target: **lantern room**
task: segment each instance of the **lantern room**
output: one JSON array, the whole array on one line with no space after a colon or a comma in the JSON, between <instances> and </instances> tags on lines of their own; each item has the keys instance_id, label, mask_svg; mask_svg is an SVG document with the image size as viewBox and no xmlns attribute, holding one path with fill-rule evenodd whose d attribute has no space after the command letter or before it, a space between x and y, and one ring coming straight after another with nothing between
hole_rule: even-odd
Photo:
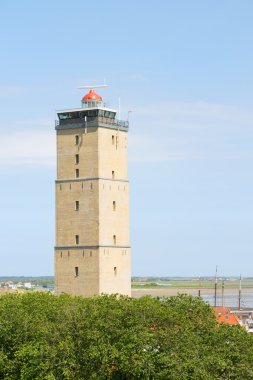
<instances>
[{"instance_id":1,"label":"lantern room","mask_svg":"<svg viewBox=\"0 0 253 380\"><path fill-rule=\"evenodd\" d=\"M94 91L93 87L82 99L82 107L85 108L103 107L104 105L102 97Z\"/></svg>"}]
</instances>

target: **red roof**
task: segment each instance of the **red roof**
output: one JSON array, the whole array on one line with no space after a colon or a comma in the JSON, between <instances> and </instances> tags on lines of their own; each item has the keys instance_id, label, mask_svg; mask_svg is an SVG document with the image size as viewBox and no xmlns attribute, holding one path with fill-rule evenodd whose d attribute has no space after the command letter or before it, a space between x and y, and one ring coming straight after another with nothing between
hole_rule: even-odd
<instances>
[{"instance_id":1,"label":"red roof","mask_svg":"<svg viewBox=\"0 0 253 380\"><path fill-rule=\"evenodd\" d=\"M216 319L218 323L223 323L233 325L239 325L239 322L238 317L230 313L230 309L229 308L221 307L214 307L215 315L216 315Z\"/></svg>"},{"instance_id":2,"label":"red roof","mask_svg":"<svg viewBox=\"0 0 253 380\"><path fill-rule=\"evenodd\" d=\"M92 88L82 99L82 101L93 100L98 101L102 101L102 97L96 93L95 92Z\"/></svg>"}]
</instances>

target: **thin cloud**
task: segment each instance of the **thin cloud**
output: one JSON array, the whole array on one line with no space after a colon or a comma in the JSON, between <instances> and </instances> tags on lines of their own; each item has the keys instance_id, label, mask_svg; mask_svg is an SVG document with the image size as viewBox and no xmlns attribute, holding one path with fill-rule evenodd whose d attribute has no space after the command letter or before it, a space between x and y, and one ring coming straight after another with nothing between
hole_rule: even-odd
<instances>
[{"instance_id":1,"label":"thin cloud","mask_svg":"<svg viewBox=\"0 0 253 380\"><path fill-rule=\"evenodd\" d=\"M36 118L27 119L25 118L20 120L18 119L12 118L14 119L1 120L0 127L0 137L6 135L4 134L9 134L9 131L12 131L12 133L20 132L23 133L28 133L28 130L32 132L32 133L38 131L40 134L40 131L49 131L53 130L54 126L54 122L53 118L43 117L38 117Z\"/></svg>"},{"instance_id":2,"label":"thin cloud","mask_svg":"<svg viewBox=\"0 0 253 380\"><path fill-rule=\"evenodd\" d=\"M152 162L176 160L231 159L253 158L252 146L250 143L253 137L253 113L248 110L233 106L197 102L195 103L170 103L155 105L151 105L137 109L132 116L129 147L130 153L130 161L147 163Z\"/></svg>"},{"instance_id":3,"label":"thin cloud","mask_svg":"<svg viewBox=\"0 0 253 380\"><path fill-rule=\"evenodd\" d=\"M14 97L22 95L30 91L29 87L25 86L11 85L4 85L0 86L0 97L5 97L3 98L10 97Z\"/></svg>"},{"instance_id":4,"label":"thin cloud","mask_svg":"<svg viewBox=\"0 0 253 380\"><path fill-rule=\"evenodd\" d=\"M18 132L8 133L1 134L0 145L0 166L19 165L51 165L49 166L55 165L55 139L54 132L40 131L25 131L23 132Z\"/></svg>"},{"instance_id":5,"label":"thin cloud","mask_svg":"<svg viewBox=\"0 0 253 380\"><path fill-rule=\"evenodd\" d=\"M176 116L186 116L202 118L202 117L206 118L208 116L209 119L222 119L227 121L237 119L241 119L253 122L253 115L252 111L239 107L235 105L227 105L211 103L200 101L196 102L160 102L157 104L151 104L137 108L136 111L141 114L145 114L148 112L149 115L158 117L162 115L167 114L171 117Z\"/></svg>"},{"instance_id":6,"label":"thin cloud","mask_svg":"<svg viewBox=\"0 0 253 380\"><path fill-rule=\"evenodd\" d=\"M21 96L24 95L37 93L43 91L43 92L47 91L51 91L53 87L52 86L44 85L29 86L25 85L7 84L9 85L0 85L0 97L6 99L6 97L11 98L15 98L15 102L17 96Z\"/></svg>"},{"instance_id":7,"label":"thin cloud","mask_svg":"<svg viewBox=\"0 0 253 380\"><path fill-rule=\"evenodd\" d=\"M253 158L252 144L253 134L253 112L234 106L212 104L201 102L195 103L176 103L156 104L140 108L131 115L131 121L129 137L129 158L130 162L144 163L186 160L216 160ZM4 132L1 133L0 146L0 166L17 165L38 165L51 166L56 164L55 133L52 127L54 121L46 117L40 119L19 121L15 123L15 128L10 129L5 127ZM14 131L17 127L19 131Z\"/></svg>"}]
</instances>

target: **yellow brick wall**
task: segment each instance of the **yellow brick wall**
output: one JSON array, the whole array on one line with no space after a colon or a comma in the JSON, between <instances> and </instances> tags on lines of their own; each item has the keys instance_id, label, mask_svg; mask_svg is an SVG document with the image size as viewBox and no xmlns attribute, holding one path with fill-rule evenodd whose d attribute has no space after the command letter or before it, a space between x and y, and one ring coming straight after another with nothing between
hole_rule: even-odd
<instances>
[{"instance_id":1,"label":"yellow brick wall","mask_svg":"<svg viewBox=\"0 0 253 380\"><path fill-rule=\"evenodd\" d=\"M129 184L127 180L127 132L98 127L85 129L81 128L62 130L57 130L57 173L56 194L56 239L55 262L55 282L56 294L64 292L76 295L90 296L95 294L110 293L131 294L131 269L129 231ZM79 179L75 178L75 168L79 168ZM75 154L79 154L79 164L75 164ZM79 145L75 144L75 135L79 135ZM75 201L79 201L79 210L75 211ZM75 235L79 235L79 245L75 241ZM78 267L78 276L75 275L75 267ZM116 210L113 209L113 202L116 202ZM112 170L116 177L112 180Z\"/></svg>"},{"instance_id":2,"label":"yellow brick wall","mask_svg":"<svg viewBox=\"0 0 253 380\"><path fill-rule=\"evenodd\" d=\"M81 178L89 178L98 177L98 137L97 128L88 128L86 134L84 128L78 128L74 129L57 130L57 179L70 179L75 178L75 169L79 168ZM79 153L80 161L79 165L75 165L75 155ZM78 135L80 143L76 146L75 142L75 136Z\"/></svg>"},{"instance_id":3,"label":"yellow brick wall","mask_svg":"<svg viewBox=\"0 0 253 380\"><path fill-rule=\"evenodd\" d=\"M106 128L99 128L98 133L98 160L99 164L98 171L100 177L112 178L112 171L116 172L115 173L115 179L128 179L127 167L128 169L127 154L127 133L122 131L115 130L111 130ZM114 144L112 144L112 136L114 136Z\"/></svg>"},{"instance_id":4,"label":"yellow brick wall","mask_svg":"<svg viewBox=\"0 0 253 380\"><path fill-rule=\"evenodd\" d=\"M131 295L131 266L130 249L120 248L112 248L108 249L104 248L100 248L100 287L100 294L104 293L107 294L117 293L125 295Z\"/></svg>"},{"instance_id":5,"label":"yellow brick wall","mask_svg":"<svg viewBox=\"0 0 253 380\"><path fill-rule=\"evenodd\" d=\"M130 246L129 227L129 182L113 181L105 181L101 180L99 187L99 239L101 245L114 245L113 236L114 234L116 237L116 245L123 246ZM113 209L113 201L115 201L116 207L115 212Z\"/></svg>"},{"instance_id":6,"label":"yellow brick wall","mask_svg":"<svg viewBox=\"0 0 253 380\"><path fill-rule=\"evenodd\" d=\"M75 245L75 235L79 235L79 245L99 245L99 229L98 218L99 214L98 209L99 204L98 187L98 181L75 181L60 183L56 183L56 246L71 246ZM79 201L79 210L75 211L75 201Z\"/></svg>"},{"instance_id":7,"label":"yellow brick wall","mask_svg":"<svg viewBox=\"0 0 253 380\"><path fill-rule=\"evenodd\" d=\"M99 294L99 255L98 250L90 249L83 250L77 249L73 250L55 250L55 284L56 294L65 293L76 295L92 296L98 294ZM75 267L79 267L79 273L78 277L75 276Z\"/></svg>"}]
</instances>

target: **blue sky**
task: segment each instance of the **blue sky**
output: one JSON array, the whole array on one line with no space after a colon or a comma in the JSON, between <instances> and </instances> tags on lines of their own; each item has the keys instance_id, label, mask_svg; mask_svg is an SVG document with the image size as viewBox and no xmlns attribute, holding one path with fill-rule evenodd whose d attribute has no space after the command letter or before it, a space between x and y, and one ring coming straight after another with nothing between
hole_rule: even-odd
<instances>
[{"instance_id":1,"label":"blue sky","mask_svg":"<svg viewBox=\"0 0 253 380\"><path fill-rule=\"evenodd\" d=\"M1 74L0 89L0 154L1 196L0 275L53 275L55 147L54 121L56 109L78 107L83 92L76 88L84 84L107 82L110 87L100 92L111 106L116 108L120 97L122 118L127 118L127 111L132 110L129 137L129 173L131 184L131 221L132 275L189 276L213 275L217 264L220 275L235 275L252 276L253 252L253 179L252 175L253 157L252 145L253 131L253 26L252 22L253 4L251 0L234 1L230 0L126 1L89 2L80 0L43 2L10 0L0 2L0 41L1 51L0 70Z\"/></svg>"}]
</instances>

